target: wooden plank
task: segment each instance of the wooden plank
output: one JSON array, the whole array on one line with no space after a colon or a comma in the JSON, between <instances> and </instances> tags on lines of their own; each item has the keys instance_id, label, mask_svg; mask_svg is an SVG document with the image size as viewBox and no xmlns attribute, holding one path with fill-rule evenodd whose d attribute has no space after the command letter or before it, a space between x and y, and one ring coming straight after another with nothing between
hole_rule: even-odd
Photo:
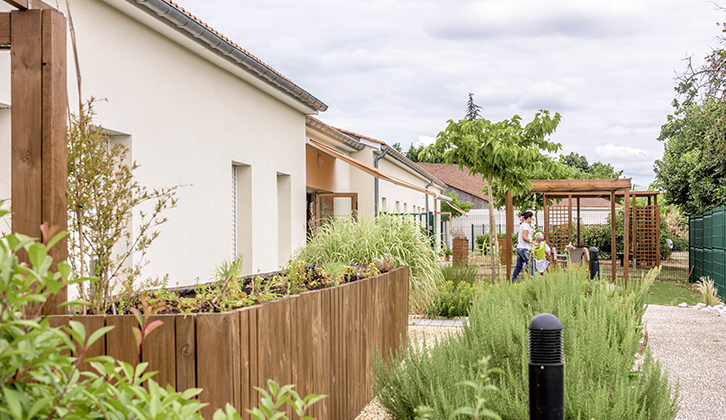
<instances>
[{"instance_id":1,"label":"wooden plank","mask_svg":"<svg viewBox=\"0 0 726 420\"><path fill-rule=\"evenodd\" d=\"M0 14L0 48L9 48L11 41L11 23L10 12L4 12Z\"/></svg>"},{"instance_id":2,"label":"wooden plank","mask_svg":"<svg viewBox=\"0 0 726 420\"><path fill-rule=\"evenodd\" d=\"M603 191L607 192L620 189L631 188L631 179L588 179L586 180L531 180L532 187L530 191L532 193L558 192L562 193L579 192Z\"/></svg>"},{"instance_id":3,"label":"wooden plank","mask_svg":"<svg viewBox=\"0 0 726 420\"><path fill-rule=\"evenodd\" d=\"M239 316L233 312L218 314L196 314L197 349L197 387L204 389L200 396L200 401L211 404L202 409L202 415L206 418L211 418L216 409L223 408L228 403L239 407L240 372L239 335Z\"/></svg>"},{"instance_id":4,"label":"wooden plank","mask_svg":"<svg viewBox=\"0 0 726 420\"><path fill-rule=\"evenodd\" d=\"M572 220L572 197L570 194L568 197L568 240L571 244L572 242L573 233Z\"/></svg>"},{"instance_id":5,"label":"wooden plank","mask_svg":"<svg viewBox=\"0 0 726 420\"><path fill-rule=\"evenodd\" d=\"M240 397L239 395L240 406L236 408L242 418L247 418L245 409L251 408L250 399L251 395L249 391L251 386L250 381L250 342L249 338L250 334L250 312L249 307L235 312L239 315L240 339Z\"/></svg>"},{"instance_id":6,"label":"wooden plank","mask_svg":"<svg viewBox=\"0 0 726 420\"><path fill-rule=\"evenodd\" d=\"M371 332L373 316L373 303L371 297L371 287L372 283L371 279L365 279L360 286L360 316L363 321L361 324L361 348L363 352L362 356L363 362L363 376L365 384L362 397L366 405L371 398L371 374L372 370L371 337Z\"/></svg>"},{"instance_id":7,"label":"wooden plank","mask_svg":"<svg viewBox=\"0 0 726 420\"><path fill-rule=\"evenodd\" d=\"M580 206L581 202L579 196L576 200L577 211L576 216L577 214L577 244L578 246L582 246L581 237L581 217Z\"/></svg>"},{"instance_id":8,"label":"wooden plank","mask_svg":"<svg viewBox=\"0 0 726 420\"><path fill-rule=\"evenodd\" d=\"M258 363L259 357L258 353L259 349L259 345L258 345L260 333L258 321L258 307L253 307L248 310L249 314L249 345L250 351L249 355L250 359L249 363L250 365L249 378L250 386L247 393L249 396L250 406L245 408L250 408L257 405L259 402L259 397L257 391L253 388L259 384L259 370ZM250 416L245 412L243 416L244 419L249 420Z\"/></svg>"},{"instance_id":9,"label":"wooden plank","mask_svg":"<svg viewBox=\"0 0 726 420\"><path fill-rule=\"evenodd\" d=\"M272 303L266 303L257 307L257 378L253 383L258 387L265 389L267 388L266 380L271 377L270 373L274 362L272 351L274 344L272 340L271 312L272 313ZM253 388L251 401L254 406L260 402L260 394Z\"/></svg>"},{"instance_id":10,"label":"wooden plank","mask_svg":"<svg viewBox=\"0 0 726 420\"><path fill-rule=\"evenodd\" d=\"M160 386L165 388L168 384L176 389L176 373L177 369L176 356L176 340L175 319L176 315L155 315L150 318L150 322L159 320L164 323L150 333L142 348L142 361L150 363L146 370L159 372L153 378Z\"/></svg>"},{"instance_id":11,"label":"wooden plank","mask_svg":"<svg viewBox=\"0 0 726 420\"><path fill-rule=\"evenodd\" d=\"M91 334L97 330L105 326L105 315L87 315L85 316L75 316L71 317L72 320L79 322L84 325L86 332L86 338L90 337ZM101 356L106 354L106 337L104 336L90 346L83 355L77 353L73 355L77 357L82 357L82 360L97 356ZM79 365L82 371L89 371L93 370L89 363L83 362Z\"/></svg>"},{"instance_id":12,"label":"wooden plank","mask_svg":"<svg viewBox=\"0 0 726 420\"><path fill-rule=\"evenodd\" d=\"M361 338L360 289L360 280L346 286L345 290L348 300L345 310L348 321L345 325L348 325L348 356L346 372L347 372L348 390L347 396L348 400L347 418L355 418L364 405L361 395L363 395L365 379L363 375L365 364L361 350ZM394 299L398 296L393 295Z\"/></svg>"},{"instance_id":13,"label":"wooden plank","mask_svg":"<svg viewBox=\"0 0 726 420\"><path fill-rule=\"evenodd\" d=\"M315 374L315 385L320 395L329 395L315 405L315 418L324 419L331 419L331 392L332 392L330 371L331 367L331 321L332 309L330 288L319 291L321 300L320 313L320 331L321 363L314 366Z\"/></svg>"},{"instance_id":14,"label":"wooden plank","mask_svg":"<svg viewBox=\"0 0 726 420\"><path fill-rule=\"evenodd\" d=\"M11 46L11 103L13 104L11 112L11 177L12 181L11 194L13 202L12 232L41 238L39 227L42 223L42 89L42 12L38 10L11 11L11 37L14 41ZM20 254L21 259L28 260L24 254Z\"/></svg>"},{"instance_id":15,"label":"wooden plank","mask_svg":"<svg viewBox=\"0 0 726 420\"><path fill-rule=\"evenodd\" d=\"M332 309L331 324L331 395L330 418L335 419L343 418L342 407L341 409L344 390L344 384L341 365L343 346L343 339L341 335L340 291L340 287L331 289L331 305Z\"/></svg>"},{"instance_id":16,"label":"wooden plank","mask_svg":"<svg viewBox=\"0 0 726 420\"><path fill-rule=\"evenodd\" d=\"M118 315L116 316L107 316L106 321L106 325L115 327L106 335L107 345L107 355L130 364L135 364L137 360L138 349L136 343L133 332L133 327L138 327L138 323L136 319L133 315Z\"/></svg>"},{"instance_id":17,"label":"wooden plank","mask_svg":"<svg viewBox=\"0 0 726 420\"><path fill-rule=\"evenodd\" d=\"M514 217L513 212L513 200L511 191L507 190L505 195L506 207L506 237L504 255L505 255L506 271L506 280L509 281L512 279L512 244L513 222Z\"/></svg>"},{"instance_id":18,"label":"wooden plank","mask_svg":"<svg viewBox=\"0 0 726 420\"><path fill-rule=\"evenodd\" d=\"M21 10L25 10L30 8L29 4L29 0L4 0L4 1L12 6L17 8Z\"/></svg>"},{"instance_id":19,"label":"wooden plank","mask_svg":"<svg viewBox=\"0 0 726 420\"><path fill-rule=\"evenodd\" d=\"M611 261L612 281L614 285L617 277L616 250L616 222L617 216L615 208L615 193L611 191L610 203L611 201L611 211L610 215L611 227Z\"/></svg>"},{"instance_id":20,"label":"wooden plank","mask_svg":"<svg viewBox=\"0 0 726 420\"><path fill-rule=\"evenodd\" d=\"M176 356L176 379L178 391L184 391L187 389L197 387L196 367L196 328L195 315L179 316L174 317L176 336L175 340Z\"/></svg>"},{"instance_id":21,"label":"wooden plank","mask_svg":"<svg viewBox=\"0 0 726 420\"><path fill-rule=\"evenodd\" d=\"M67 108L66 51L66 21L64 15L53 9L42 10L42 119L41 139L42 157L41 169L42 173L42 195L41 220L59 228L60 231L67 231L67 198L66 193L68 165L67 160ZM68 256L67 237L63 237L48 253L54 259L50 270L56 270L57 262L66 261ZM66 310L56 306L67 300L67 288L62 288L59 293L49 299L44 309L44 313L63 314Z\"/></svg>"}]
</instances>

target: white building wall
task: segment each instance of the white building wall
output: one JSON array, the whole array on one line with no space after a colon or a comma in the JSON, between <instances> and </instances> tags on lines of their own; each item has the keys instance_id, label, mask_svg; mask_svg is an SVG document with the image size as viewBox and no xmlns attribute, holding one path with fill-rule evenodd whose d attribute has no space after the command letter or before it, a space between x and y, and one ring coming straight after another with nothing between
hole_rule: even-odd
<instances>
[{"instance_id":1,"label":"white building wall","mask_svg":"<svg viewBox=\"0 0 726 420\"><path fill-rule=\"evenodd\" d=\"M83 99L95 96L96 124L131 136L134 160L141 166L135 173L136 181L150 189L179 185L177 207L166 212L169 221L161 227L161 235L152 245L148 254L149 265L143 270L143 277L169 276L171 286L192 284L197 280L208 281L215 266L232 255L232 163L249 165L251 172L251 224L237 229L251 229L254 249L269 252L254 252L249 268L251 272L277 270L282 257L278 254L278 229L290 229L290 250L305 243L305 114L261 91L175 42L102 2L95 0L76 0L72 4L83 82ZM278 217L278 173L289 175L290 203L289 224ZM68 87L72 112L77 104L77 92L71 47L69 43ZM9 154L9 133L4 122L6 111L0 111L0 143L3 159ZM9 180L5 169L0 169L0 195L9 194ZM138 229L138 216L134 216L135 233ZM9 60L9 55L1 55L0 60ZM0 78L10 78L8 71Z\"/></svg>"}]
</instances>

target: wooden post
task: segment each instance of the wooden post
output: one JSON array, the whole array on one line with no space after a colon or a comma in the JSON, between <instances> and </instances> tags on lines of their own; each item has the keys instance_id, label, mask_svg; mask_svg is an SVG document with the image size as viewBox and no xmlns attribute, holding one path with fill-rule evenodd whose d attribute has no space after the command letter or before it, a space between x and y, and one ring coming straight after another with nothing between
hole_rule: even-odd
<instances>
[{"instance_id":1,"label":"wooden post","mask_svg":"<svg viewBox=\"0 0 726 420\"><path fill-rule=\"evenodd\" d=\"M513 222L514 215L513 212L513 200L512 196L511 191L507 190L505 198L506 204L506 227L505 256L507 280L511 280L512 250L512 244Z\"/></svg>"},{"instance_id":2,"label":"wooden post","mask_svg":"<svg viewBox=\"0 0 726 420\"><path fill-rule=\"evenodd\" d=\"M576 201L577 209L577 244L578 246L582 246L581 239L581 231L580 226L581 222L580 203L580 197L577 197Z\"/></svg>"},{"instance_id":3,"label":"wooden post","mask_svg":"<svg viewBox=\"0 0 726 420\"><path fill-rule=\"evenodd\" d=\"M654 202L655 212L654 210L656 221L655 219L656 235L656 260L657 266L661 266L661 260L660 245L661 241L660 222L660 210L658 204L657 195L653 197ZM650 201L650 196L649 199Z\"/></svg>"},{"instance_id":4,"label":"wooden post","mask_svg":"<svg viewBox=\"0 0 726 420\"><path fill-rule=\"evenodd\" d=\"M626 187L625 192L625 198L624 221L624 285L625 289L627 289L628 276L629 264L629 235L630 225L629 220L630 208L630 194L629 196L630 189Z\"/></svg>"},{"instance_id":5,"label":"wooden post","mask_svg":"<svg viewBox=\"0 0 726 420\"><path fill-rule=\"evenodd\" d=\"M568 238L570 243L572 243L573 236L572 221L572 195L568 195Z\"/></svg>"},{"instance_id":6,"label":"wooden post","mask_svg":"<svg viewBox=\"0 0 726 420\"><path fill-rule=\"evenodd\" d=\"M617 274L617 269L616 246L616 219L615 194L615 190L611 190L610 196L611 208L611 247L612 281L615 285Z\"/></svg>"},{"instance_id":7,"label":"wooden post","mask_svg":"<svg viewBox=\"0 0 726 420\"><path fill-rule=\"evenodd\" d=\"M544 200L543 206L544 212L544 228L545 242L549 244L550 244L549 220L549 208L548 203L547 194L543 194ZM556 259L556 255L554 255L555 261Z\"/></svg>"},{"instance_id":8,"label":"wooden post","mask_svg":"<svg viewBox=\"0 0 726 420\"><path fill-rule=\"evenodd\" d=\"M637 260L638 258L636 253L638 249L638 238L637 231L638 227L637 210L637 195L632 196L632 206L631 215L632 223L630 223L630 229L632 234L631 239L631 245L633 256L633 270L637 269Z\"/></svg>"},{"instance_id":9,"label":"wooden post","mask_svg":"<svg viewBox=\"0 0 726 420\"><path fill-rule=\"evenodd\" d=\"M12 227L13 232L41 238L40 225L45 222L57 227L62 231L67 230L67 210L66 187L67 182L66 117L67 98L66 77L66 21L62 14L52 9L11 11L11 121ZM63 308L57 308L57 304L68 300L65 288L47 301L43 310L43 314L63 314ZM50 253L54 261L53 270L58 262L67 260L67 242L65 238L52 248Z\"/></svg>"}]
</instances>

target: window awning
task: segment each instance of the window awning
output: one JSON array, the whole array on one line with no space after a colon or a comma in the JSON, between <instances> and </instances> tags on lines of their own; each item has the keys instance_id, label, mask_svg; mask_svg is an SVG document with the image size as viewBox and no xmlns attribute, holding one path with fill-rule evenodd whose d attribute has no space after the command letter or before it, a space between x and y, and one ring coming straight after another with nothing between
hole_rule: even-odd
<instances>
[{"instance_id":1,"label":"window awning","mask_svg":"<svg viewBox=\"0 0 726 420\"><path fill-rule=\"evenodd\" d=\"M308 139L310 146L330 155L340 159L362 171L372 176L389 182L393 184L432 196L437 199L441 199L445 197L427 189L411 183L386 172L360 161L350 157L326 145L311 139ZM452 206L464 214L468 213L453 206Z\"/></svg>"},{"instance_id":2,"label":"window awning","mask_svg":"<svg viewBox=\"0 0 726 420\"><path fill-rule=\"evenodd\" d=\"M433 192L392 175L372 166L352 158L328 146L311 139L309 139L310 145L315 148L342 160L374 177L385 180L394 184L436 197L437 193Z\"/></svg>"}]
</instances>

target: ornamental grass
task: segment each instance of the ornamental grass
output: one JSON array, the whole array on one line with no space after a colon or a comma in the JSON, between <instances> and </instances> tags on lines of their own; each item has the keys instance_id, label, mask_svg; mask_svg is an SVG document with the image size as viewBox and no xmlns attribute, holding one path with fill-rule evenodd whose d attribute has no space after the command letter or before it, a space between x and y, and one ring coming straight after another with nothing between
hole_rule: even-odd
<instances>
[{"instance_id":1,"label":"ornamental grass","mask_svg":"<svg viewBox=\"0 0 726 420\"><path fill-rule=\"evenodd\" d=\"M393 419L414 419L414 410L420 406L432 407L434 418L446 419L459 407L471 405L475 398L474 392L455 385L476 376L478 359L489 356L489 367L502 369L503 373L494 376L493 384L502 392L488 397L487 407L505 419L524 419L529 417L528 370L528 324L537 313L552 313L562 321L564 345L565 419L675 419L678 410L677 391L669 388L666 374L647 348L636 363L647 291L659 272L655 269L642 279L629 282L627 291L621 284L617 287L604 281L588 279L587 270L573 268L567 271L560 270L516 284L498 284L482 292L474 301L469 313L469 326L464 326L462 334L429 346L411 343L398 360L385 365L380 359L374 364L373 386L375 394Z\"/></svg>"},{"instance_id":2,"label":"ornamental grass","mask_svg":"<svg viewBox=\"0 0 726 420\"><path fill-rule=\"evenodd\" d=\"M302 260L309 264L328 266L332 264L366 264L379 260L387 260L395 266L406 265L411 267L410 284L410 312L421 313L432 303L441 274L436 262L436 254L428 237L424 234L421 224L411 218L385 214L381 214L375 219L363 216L358 221L347 219L335 219L323 224L309 239L307 244L296 251L294 260Z\"/></svg>"}]
</instances>

